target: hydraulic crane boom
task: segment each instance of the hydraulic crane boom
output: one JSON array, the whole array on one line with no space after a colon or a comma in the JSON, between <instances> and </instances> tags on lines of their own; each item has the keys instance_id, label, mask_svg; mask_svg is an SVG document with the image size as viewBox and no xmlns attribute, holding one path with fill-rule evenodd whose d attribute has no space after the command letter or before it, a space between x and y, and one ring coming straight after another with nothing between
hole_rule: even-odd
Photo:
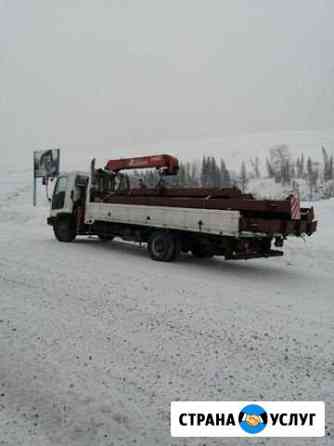
<instances>
[{"instance_id":1,"label":"hydraulic crane boom","mask_svg":"<svg viewBox=\"0 0 334 446\"><path fill-rule=\"evenodd\" d=\"M138 169L147 168L156 168L160 170L162 174L167 175L176 175L179 168L178 159L170 155L162 155L158 155L138 157L123 159L109 160L106 165L105 169L115 172L122 170Z\"/></svg>"}]
</instances>

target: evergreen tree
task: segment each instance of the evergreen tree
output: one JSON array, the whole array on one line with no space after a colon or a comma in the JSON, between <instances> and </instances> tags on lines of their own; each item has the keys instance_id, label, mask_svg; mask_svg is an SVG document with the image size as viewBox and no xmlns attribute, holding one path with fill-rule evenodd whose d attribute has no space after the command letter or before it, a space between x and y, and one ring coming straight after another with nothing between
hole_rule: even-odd
<instances>
[{"instance_id":1,"label":"evergreen tree","mask_svg":"<svg viewBox=\"0 0 334 446\"><path fill-rule=\"evenodd\" d=\"M301 156L297 158L296 165L296 174L297 178L303 178L304 176L304 156L302 153Z\"/></svg>"},{"instance_id":2,"label":"evergreen tree","mask_svg":"<svg viewBox=\"0 0 334 446\"><path fill-rule=\"evenodd\" d=\"M296 164L296 174L299 179L300 177L300 159L301 158L297 157Z\"/></svg>"},{"instance_id":3,"label":"evergreen tree","mask_svg":"<svg viewBox=\"0 0 334 446\"><path fill-rule=\"evenodd\" d=\"M328 181L328 174L329 162L329 158L326 150L324 146L322 146L321 149L322 149L323 161L323 177L325 182Z\"/></svg>"},{"instance_id":4,"label":"evergreen tree","mask_svg":"<svg viewBox=\"0 0 334 446\"><path fill-rule=\"evenodd\" d=\"M177 175L176 182L178 186L185 186L186 182L186 172L185 167L183 163L180 163L179 168L179 170Z\"/></svg>"},{"instance_id":5,"label":"evergreen tree","mask_svg":"<svg viewBox=\"0 0 334 446\"><path fill-rule=\"evenodd\" d=\"M302 154L300 160L300 178L303 178L305 175L305 163L304 154Z\"/></svg>"},{"instance_id":6,"label":"evergreen tree","mask_svg":"<svg viewBox=\"0 0 334 446\"><path fill-rule=\"evenodd\" d=\"M189 162L188 161L185 165L185 184L187 187L191 186L191 166Z\"/></svg>"},{"instance_id":7,"label":"evergreen tree","mask_svg":"<svg viewBox=\"0 0 334 446\"><path fill-rule=\"evenodd\" d=\"M221 159L220 164L220 171L221 183L221 187L231 187L231 177L229 172L223 159Z\"/></svg>"},{"instance_id":8,"label":"evergreen tree","mask_svg":"<svg viewBox=\"0 0 334 446\"><path fill-rule=\"evenodd\" d=\"M333 155L329 156L324 146L322 146L323 161L324 165L323 169L323 178L325 182L327 182L333 179Z\"/></svg>"},{"instance_id":9,"label":"evergreen tree","mask_svg":"<svg viewBox=\"0 0 334 446\"><path fill-rule=\"evenodd\" d=\"M207 160L207 187L213 187L214 181L214 160L213 158L209 156Z\"/></svg>"},{"instance_id":10,"label":"evergreen tree","mask_svg":"<svg viewBox=\"0 0 334 446\"><path fill-rule=\"evenodd\" d=\"M328 181L333 180L334 180L334 170L333 159L333 155L331 155L330 159L329 157L328 170Z\"/></svg>"},{"instance_id":11,"label":"evergreen tree","mask_svg":"<svg viewBox=\"0 0 334 446\"><path fill-rule=\"evenodd\" d=\"M292 163L290 169L290 179L295 179L296 177L296 168L295 164Z\"/></svg>"},{"instance_id":12,"label":"evergreen tree","mask_svg":"<svg viewBox=\"0 0 334 446\"><path fill-rule=\"evenodd\" d=\"M283 185L288 184L290 184L291 180L291 176L290 161L288 158L281 163L281 171L280 175L281 181Z\"/></svg>"},{"instance_id":13,"label":"evergreen tree","mask_svg":"<svg viewBox=\"0 0 334 446\"><path fill-rule=\"evenodd\" d=\"M310 198L312 201L313 197L313 193L318 181L319 174L318 170L313 168L313 163L310 157L309 157L307 161L307 178L309 186L310 194Z\"/></svg>"},{"instance_id":14,"label":"evergreen tree","mask_svg":"<svg viewBox=\"0 0 334 446\"><path fill-rule=\"evenodd\" d=\"M193 162L191 166L191 182L192 186L197 186L199 185L198 170L196 162Z\"/></svg>"},{"instance_id":15,"label":"evergreen tree","mask_svg":"<svg viewBox=\"0 0 334 446\"><path fill-rule=\"evenodd\" d=\"M206 157L204 156L203 155L201 170L201 186L203 187L207 187L208 177L208 161Z\"/></svg>"},{"instance_id":16,"label":"evergreen tree","mask_svg":"<svg viewBox=\"0 0 334 446\"><path fill-rule=\"evenodd\" d=\"M211 170L210 174L211 178L211 187L219 188L221 185L221 179L220 170L216 162L216 159L213 157L211 157Z\"/></svg>"},{"instance_id":17,"label":"evergreen tree","mask_svg":"<svg viewBox=\"0 0 334 446\"><path fill-rule=\"evenodd\" d=\"M246 167L244 160L241 165L240 178L240 184L242 192L245 192L247 187L248 179Z\"/></svg>"}]
</instances>

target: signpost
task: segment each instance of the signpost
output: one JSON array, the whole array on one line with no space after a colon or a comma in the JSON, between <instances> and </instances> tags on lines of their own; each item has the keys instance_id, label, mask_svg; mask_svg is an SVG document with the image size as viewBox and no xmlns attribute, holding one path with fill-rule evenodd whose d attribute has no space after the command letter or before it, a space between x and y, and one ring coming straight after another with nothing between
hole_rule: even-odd
<instances>
[{"instance_id":1,"label":"signpost","mask_svg":"<svg viewBox=\"0 0 334 446\"><path fill-rule=\"evenodd\" d=\"M60 159L60 149L48 149L50 150L36 151L33 152L33 205L36 206L37 202L37 178L43 178L43 183L47 184L49 178L53 178L59 175Z\"/></svg>"}]
</instances>

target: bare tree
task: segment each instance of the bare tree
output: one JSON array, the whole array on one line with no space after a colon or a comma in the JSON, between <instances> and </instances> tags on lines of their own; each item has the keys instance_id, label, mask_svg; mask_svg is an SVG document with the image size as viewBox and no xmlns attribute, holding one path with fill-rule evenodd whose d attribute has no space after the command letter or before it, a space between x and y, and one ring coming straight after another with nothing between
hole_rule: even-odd
<instances>
[{"instance_id":1,"label":"bare tree","mask_svg":"<svg viewBox=\"0 0 334 446\"><path fill-rule=\"evenodd\" d=\"M287 182L288 180L287 167L291 165L291 157L289 149L286 144L282 144L274 146L270 149L270 164L272 169L274 173L275 180L278 182Z\"/></svg>"},{"instance_id":2,"label":"bare tree","mask_svg":"<svg viewBox=\"0 0 334 446\"><path fill-rule=\"evenodd\" d=\"M273 178L275 176L275 172L272 165L271 164L270 160L267 157L266 162L267 171L269 178Z\"/></svg>"},{"instance_id":3,"label":"bare tree","mask_svg":"<svg viewBox=\"0 0 334 446\"><path fill-rule=\"evenodd\" d=\"M250 159L251 166L252 166L255 178L260 178L260 161L258 157L256 155L255 159Z\"/></svg>"}]
</instances>

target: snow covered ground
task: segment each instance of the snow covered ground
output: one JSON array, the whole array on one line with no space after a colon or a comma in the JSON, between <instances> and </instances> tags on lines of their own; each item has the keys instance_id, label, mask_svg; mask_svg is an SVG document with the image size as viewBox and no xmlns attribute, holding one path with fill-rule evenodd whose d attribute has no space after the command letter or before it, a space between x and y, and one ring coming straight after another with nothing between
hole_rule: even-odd
<instances>
[{"instance_id":1,"label":"snow covered ground","mask_svg":"<svg viewBox=\"0 0 334 446\"><path fill-rule=\"evenodd\" d=\"M173 445L329 445L334 443L334 199L317 203L316 210L320 220L319 232L308 240L288 240L283 259L226 262L219 258L203 261L187 256L172 264L161 264L150 260L144 248L119 241L105 244L95 239L79 239L72 244L61 244L54 239L51 229L45 223L47 212L45 207L31 208L31 170L2 169L0 183L0 445L18 446ZM326 400L327 436L321 439L171 439L169 432L169 401L179 400Z\"/></svg>"}]
</instances>

